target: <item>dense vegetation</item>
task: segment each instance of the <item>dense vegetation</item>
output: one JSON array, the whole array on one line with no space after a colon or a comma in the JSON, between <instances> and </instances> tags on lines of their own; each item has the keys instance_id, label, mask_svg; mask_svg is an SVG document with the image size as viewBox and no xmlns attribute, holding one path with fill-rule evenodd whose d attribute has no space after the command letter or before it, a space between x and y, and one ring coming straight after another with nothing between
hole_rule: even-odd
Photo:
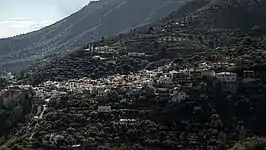
<instances>
[{"instance_id":1,"label":"dense vegetation","mask_svg":"<svg viewBox=\"0 0 266 150\"><path fill-rule=\"evenodd\" d=\"M13 89L8 89L10 90L3 91L1 92L0 103L0 123L1 121L0 128L0 138L1 136L0 144L2 145L5 140L9 138L8 136L9 134L13 135L16 134L16 128L21 121L23 121L25 116L31 112L33 97L32 99L32 94L33 94L31 90Z\"/></svg>"},{"instance_id":2,"label":"dense vegetation","mask_svg":"<svg viewBox=\"0 0 266 150\"><path fill-rule=\"evenodd\" d=\"M0 89L1 89L7 86L7 82L9 82L4 78L0 78Z\"/></svg>"}]
</instances>

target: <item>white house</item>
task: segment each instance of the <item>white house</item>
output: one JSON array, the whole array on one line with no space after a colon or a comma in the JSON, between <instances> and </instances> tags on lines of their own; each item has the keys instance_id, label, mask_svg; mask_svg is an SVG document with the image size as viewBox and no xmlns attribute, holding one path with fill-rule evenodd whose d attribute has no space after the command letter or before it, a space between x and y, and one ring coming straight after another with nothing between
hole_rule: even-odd
<instances>
[{"instance_id":1,"label":"white house","mask_svg":"<svg viewBox=\"0 0 266 150\"><path fill-rule=\"evenodd\" d=\"M177 71L173 70L175 71L170 71L169 74L170 74L172 79L174 80L186 77L191 75L191 72L188 70L183 70Z\"/></svg>"},{"instance_id":2,"label":"white house","mask_svg":"<svg viewBox=\"0 0 266 150\"><path fill-rule=\"evenodd\" d=\"M187 68L186 69L180 70L178 71L181 73L187 76L191 76L191 72L193 72L193 69Z\"/></svg>"},{"instance_id":3,"label":"white house","mask_svg":"<svg viewBox=\"0 0 266 150\"><path fill-rule=\"evenodd\" d=\"M145 56L145 53L140 53L134 52L130 52L129 51L128 56L135 57L141 57Z\"/></svg>"},{"instance_id":4,"label":"white house","mask_svg":"<svg viewBox=\"0 0 266 150\"><path fill-rule=\"evenodd\" d=\"M98 110L96 111L101 112L111 112L111 106L98 106Z\"/></svg>"},{"instance_id":5,"label":"white house","mask_svg":"<svg viewBox=\"0 0 266 150\"><path fill-rule=\"evenodd\" d=\"M69 82L69 87L70 91L73 91L76 87L76 83L74 82Z\"/></svg>"},{"instance_id":6,"label":"white house","mask_svg":"<svg viewBox=\"0 0 266 150\"><path fill-rule=\"evenodd\" d=\"M216 72L213 70L205 70L207 71L203 71L202 74L203 76L214 77L216 76Z\"/></svg>"},{"instance_id":7,"label":"white house","mask_svg":"<svg viewBox=\"0 0 266 150\"><path fill-rule=\"evenodd\" d=\"M243 82L250 82L255 81L255 77L254 72L255 71L247 70L243 72Z\"/></svg>"},{"instance_id":8,"label":"white house","mask_svg":"<svg viewBox=\"0 0 266 150\"><path fill-rule=\"evenodd\" d=\"M175 103L179 102L177 103L179 103L184 100L186 100L188 96L187 95L185 92L179 92L175 94L173 94L172 98L172 102Z\"/></svg>"},{"instance_id":9,"label":"white house","mask_svg":"<svg viewBox=\"0 0 266 150\"><path fill-rule=\"evenodd\" d=\"M237 74L236 73L228 72L219 72L221 73L217 73L216 76L218 79L225 83L230 83L238 81L237 80Z\"/></svg>"},{"instance_id":10,"label":"white house","mask_svg":"<svg viewBox=\"0 0 266 150\"><path fill-rule=\"evenodd\" d=\"M186 85L187 87L192 88L193 87L193 83L186 83Z\"/></svg>"},{"instance_id":11,"label":"white house","mask_svg":"<svg viewBox=\"0 0 266 150\"><path fill-rule=\"evenodd\" d=\"M169 85L173 83L172 78L170 77L165 76L162 76L157 80L157 84L162 85Z\"/></svg>"},{"instance_id":12,"label":"white house","mask_svg":"<svg viewBox=\"0 0 266 150\"><path fill-rule=\"evenodd\" d=\"M108 46L99 46L94 48L96 49L94 50L99 51L103 51L108 50Z\"/></svg>"},{"instance_id":13,"label":"white house","mask_svg":"<svg viewBox=\"0 0 266 150\"><path fill-rule=\"evenodd\" d=\"M212 67L205 62L201 63L200 63L198 67L198 68L203 69L210 69Z\"/></svg>"},{"instance_id":14,"label":"white house","mask_svg":"<svg viewBox=\"0 0 266 150\"><path fill-rule=\"evenodd\" d=\"M111 93L111 90L107 89L101 89L103 90L98 90L97 95L98 97L104 99L108 98L110 93Z\"/></svg>"},{"instance_id":15,"label":"white house","mask_svg":"<svg viewBox=\"0 0 266 150\"><path fill-rule=\"evenodd\" d=\"M64 139L64 136L60 135L55 135L57 134L53 133L49 135L46 135L44 139L43 138L43 143L46 143L57 144L58 140L63 139Z\"/></svg>"},{"instance_id":16,"label":"white house","mask_svg":"<svg viewBox=\"0 0 266 150\"><path fill-rule=\"evenodd\" d=\"M98 55L96 55L92 57L92 59L97 60L104 60L106 59Z\"/></svg>"},{"instance_id":17,"label":"white house","mask_svg":"<svg viewBox=\"0 0 266 150\"><path fill-rule=\"evenodd\" d=\"M219 62L211 64L211 67L214 68L224 68L236 66L236 64L234 63L222 62Z\"/></svg>"},{"instance_id":18,"label":"white house","mask_svg":"<svg viewBox=\"0 0 266 150\"><path fill-rule=\"evenodd\" d=\"M120 122L123 123L132 123L136 122L136 119L120 119Z\"/></svg>"},{"instance_id":19,"label":"white house","mask_svg":"<svg viewBox=\"0 0 266 150\"><path fill-rule=\"evenodd\" d=\"M93 95L97 94L97 87L92 85L89 87L90 94Z\"/></svg>"},{"instance_id":20,"label":"white house","mask_svg":"<svg viewBox=\"0 0 266 150\"><path fill-rule=\"evenodd\" d=\"M182 101L187 99L188 97L188 95L184 92L180 92L176 90L174 90L172 96L172 101L173 103L177 103L178 101L178 103Z\"/></svg>"},{"instance_id":21,"label":"white house","mask_svg":"<svg viewBox=\"0 0 266 150\"><path fill-rule=\"evenodd\" d=\"M170 74L172 78L181 72L174 70L171 71L168 73Z\"/></svg>"}]
</instances>

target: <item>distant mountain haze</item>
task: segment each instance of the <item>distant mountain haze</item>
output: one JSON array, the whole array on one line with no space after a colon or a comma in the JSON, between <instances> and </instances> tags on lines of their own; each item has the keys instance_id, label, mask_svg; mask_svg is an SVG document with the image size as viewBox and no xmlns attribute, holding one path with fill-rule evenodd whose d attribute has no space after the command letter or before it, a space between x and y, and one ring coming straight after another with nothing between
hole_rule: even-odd
<instances>
[{"instance_id":1,"label":"distant mountain haze","mask_svg":"<svg viewBox=\"0 0 266 150\"><path fill-rule=\"evenodd\" d=\"M45 1L39 0L23 0L25 1L17 0L1 0L0 11L0 38L13 36L24 33L27 33L31 31L34 31L43 27L51 24L79 10L83 7L88 4L90 0L46 0Z\"/></svg>"},{"instance_id":2,"label":"distant mountain haze","mask_svg":"<svg viewBox=\"0 0 266 150\"><path fill-rule=\"evenodd\" d=\"M99 1L92 1L81 10L52 25L46 27L40 30L27 34L0 40L0 69L10 71L18 71L23 69L34 63L38 60L42 60L44 58L51 58L51 56L62 56L91 41L92 40L96 40L103 36L105 37L113 35L143 24L154 21L163 17L175 10L177 10L188 0L101 0ZM65 7L67 12L67 7Z\"/></svg>"}]
</instances>

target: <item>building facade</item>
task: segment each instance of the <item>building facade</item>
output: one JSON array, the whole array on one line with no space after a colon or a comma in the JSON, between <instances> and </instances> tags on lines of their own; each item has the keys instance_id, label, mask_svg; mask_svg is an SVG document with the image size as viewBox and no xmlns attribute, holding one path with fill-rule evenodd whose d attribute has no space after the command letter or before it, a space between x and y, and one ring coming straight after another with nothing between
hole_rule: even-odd
<instances>
[{"instance_id":1,"label":"building facade","mask_svg":"<svg viewBox=\"0 0 266 150\"><path fill-rule=\"evenodd\" d=\"M96 111L101 112L106 112L104 113L108 112L111 112L111 106L98 106L98 110Z\"/></svg>"},{"instance_id":2,"label":"building facade","mask_svg":"<svg viewBox=\"0 0 266 150\"><path fill-rule=\"evenodd\" d=\"M243 72L243 82L250 82L255 81L255 75L254 71L248 70L244 71Z\"/></svg>"},{"instance_id":3,"label":"building facade","mask_svg":"<svg viewBox=\"0 0 266 150\"><path fill-rule=\"evenodd\" d=\"M232 83L237 81L237 74L236 73L228 72L219 72L221 73L217 73L216 76L216 77L224 83Z\"/></svg>"}]
</instances>

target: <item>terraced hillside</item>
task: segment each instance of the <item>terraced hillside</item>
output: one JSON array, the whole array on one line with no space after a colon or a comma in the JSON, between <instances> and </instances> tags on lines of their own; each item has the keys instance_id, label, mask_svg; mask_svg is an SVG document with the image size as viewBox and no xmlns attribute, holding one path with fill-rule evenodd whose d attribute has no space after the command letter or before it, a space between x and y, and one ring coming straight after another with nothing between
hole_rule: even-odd
<instances>
[{"instance_id":1,"label":"terraced hillside","mask_svg":"<svg viewBox=\"0 0 266 150\"><path fill-rule=\"evenodd\" d=\"M85 45L85 49L93 45L94 54L90 53L90 49L78 52L78 57L70 55L43 67L36 67L32 71L34 79L43 80L56 80L69 79L84 76L92 77L96 73L92 71L98 67L106 69L98 69L108 74L111 73L122 73L118 71L113 71L113 67L106 67L109 65L106 61L120 61L120 57L130 58L127 56L129 52L137 52L144 53L149 56L142 58L145 62L152 63L162 59L172 59L182 57L195 57L195 53L197 53L214 50L215 48L222 47L226 49L237 49L230 52L235 55L240 51L241 47L248 45L243 45L244 41L250 39L256 41L257 47L260 51L266 46L263 44L264 38L251 38L261 32L265 28L257 28L257 30L243 30L242 26L235 26L235 28L229 28L224 24L220 26L216 26L212 19L203 19L208 17L215 18L220 18L222 22L228 20L227 16L235 15L235 11L239 9L240 6L243 11L256 8L256 12L251 13L261 13L265 10L262 9L264 2L262 1L250 4L250 8L242 7L243 4L233 0L228 2L218 1L213 1L209 3L206 1L193 1L187 4L178 11L174 12L167 17L158 22L134 29L129 33L123 34L107 39ZM106 60L101 60L101 64L97 63L92 56L95 55L103 55L99 53L110 50L116 51L116 55L109 54L108 59ZM220 11L229 9L229 5L232 10L231 14L220 16ZM206 24L212 25L212 30L205 30ZM238 17L237 16L235 20L245 21ZM195 23L201 19L205 20L200 23ZM257 20L256 24L260 24L261 20ZM243 24L250 23L248 19ZM247 48L242 50L243 52L247 50ZM194 27L195 24L200 27ZM139 57L136 61L140 61ZM96 77L102 77L97 75L96 75ZM221 6L216 8L217 5Z\"/></svg>"},{"instance_id":2,"label":"terraced hillside","mask_svg":"<svg viewBox=\"0 0 266 150\"><path fill-rule=\"evenodd\" d=\"M159 19L179 8L187 0L147 0L143 1L139 0L102 0L91 2L81 10L66 18L52 25L31 33L0 40L0 69L11 71L18 71L30 65L34 64L37 60L41 60L44 58L50 59L51 57L64 55L75 50L76 47L80 47L85 44L93 40L98 40L103 36L105 37L122 32L126 31L134 27Z\"/></svg>"}]
</instances>

